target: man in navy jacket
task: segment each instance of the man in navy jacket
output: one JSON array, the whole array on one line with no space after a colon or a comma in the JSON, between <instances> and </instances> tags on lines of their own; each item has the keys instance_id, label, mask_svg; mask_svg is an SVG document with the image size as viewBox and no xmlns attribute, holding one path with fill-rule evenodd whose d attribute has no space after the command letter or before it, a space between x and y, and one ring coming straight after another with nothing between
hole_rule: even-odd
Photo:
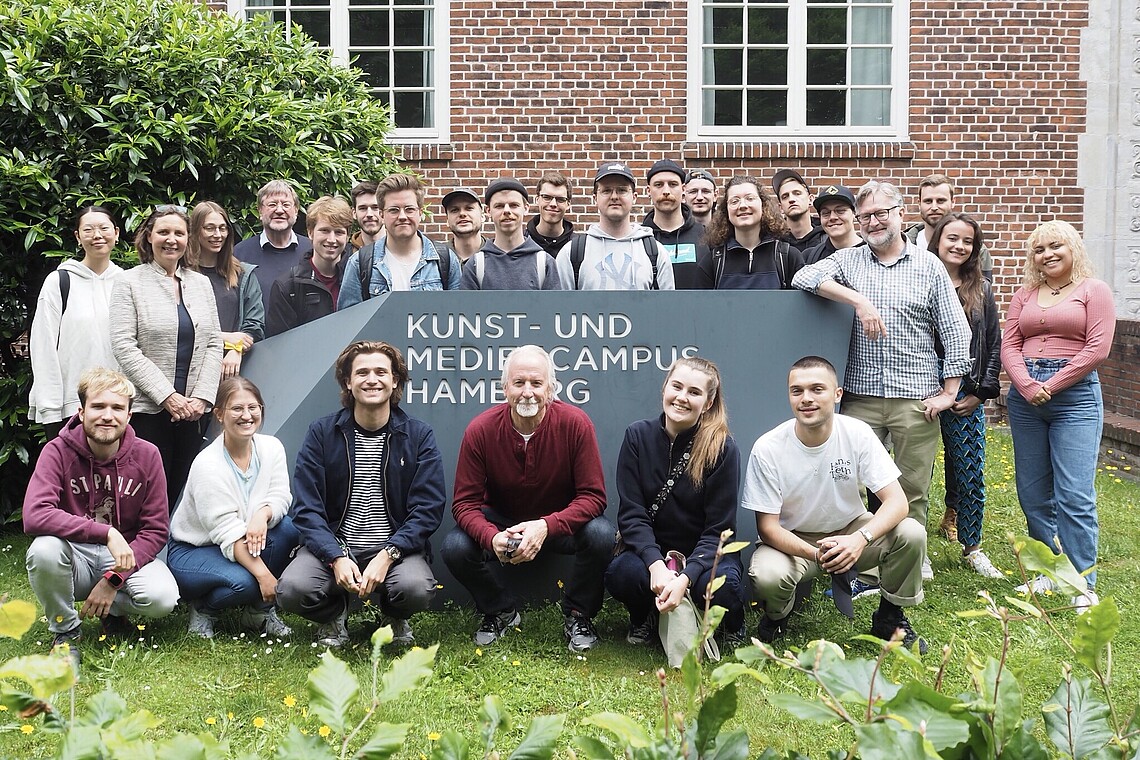
<instances>
[{"instance_id":1,"label":"man in navy jacket","mask_svg":"<svg viewBox=\"0 0 1140 760\"><path fill-rule=\"evenodd\" d=\"M298 455L294 474L292 520L301 534L302 546L278 583L278 600L281 607L321 624L316 637L318 644L335 648L348 643L347 618L350 606L368 599L392 619L395 641L405 644L413 643L407 617L428 607L438 585L431 571L429 538L440 524L445 506L445 480L440 453L430 426L405 414L398 405L409 371L399 350L385 342L357 341L342 351L334 366L344 409L312 422Z\"/></svg>"}]
</instances>

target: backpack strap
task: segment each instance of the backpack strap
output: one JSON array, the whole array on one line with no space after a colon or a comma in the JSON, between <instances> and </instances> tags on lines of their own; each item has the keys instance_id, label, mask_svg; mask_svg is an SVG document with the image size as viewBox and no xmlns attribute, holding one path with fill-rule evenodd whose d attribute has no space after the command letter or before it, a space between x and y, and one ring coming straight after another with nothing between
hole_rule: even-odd
<instances>
[{"instance_id":1,"label":"backpack strap","mask_svg":"<svg viewBox=\"0 0 1140 760\"><path fill-rule=\"evenodd\" d=\"M542 290L544 284L546 264L546 259L547 255L544 249L535 254L538 290Z\"/></svg>"},{"instance_id":2,"label":"backpack strap","mask_svg":"<svg viewBox=\"0 0 1140 760\"><path fill-rule=\"evenodd\" d=\"M374 261L375 242L361 248L357 253L358 273L362 301L368 300L371 296L369 287L371 278L371 273Z\"/></svg>"},{"instance_id":3,"label":"backpack strap","mask_svg":"<svg viewBox=\"0 0 1140 760\"><path fill-rule=\"evenodd\" d=\"M645 252L651 264L652 270L651 290L659 290L658 277L658 252L657 241L655 237L651 235L643 238L642 239Z\"/></svg>"},{"instance_id":4,"label":"backpack strap","mask_svg":"<svg viewBox=\"0 0 1140 760\"><path fill-rule=\"evenodd\" d=\"M483 279L484 275L485 257L484 251L480 248L473 256L475 271L475 277L480 289L482 289Z\"/></svg>"},{"instance_id":5,"label":"backpack strap","mask_svg":"<svg viewBox=\"0 0 1140 760\"><path fill-rule=\"evenodd\" d=\"M777 268L777 274L783 288L788 290L790 283L787 282L787 272L789 268L790 246L786 241L778 241L775 259L775 264Z\"/></svg>"},{"instance_id":6,"label":"backpack strap","mask_svg":"<svg viewBox=\"0 0 1140 760\"><path fill-rule=\"evenodd\" d=\"M442 255L439 251L439 249L433 242L429 240L435 249L439 259L439 263L438 267L441 278L443 290L448 290L451 265L452 248L448 245L444 244Z\"/></svg>"},{"instance_id":7,"label":"backpack strap","mask_svg":"<svg viewBox=\"0 0 1140 760\"><path fill-rule=\"evenodd\" d=\"M586 240L586 234L582 233L573 233L571 240L571 244L570 259L573 270L574 278L574 290L580 289L580 271L584 260Z\"/></svg>"},{"instance_id":8,"label":"backpack strap","mask_svg":"<svg viewBox=\"0 0 1140 760\"><path fill-rule=\"evenodd\" d=\"M70 272L61 269L57 270L59 287L61 298L60 321L60 329L57 333L57 348L58 350L62 329L62 318L68 304L70 288Z\"/></svg>"}]
</instances>

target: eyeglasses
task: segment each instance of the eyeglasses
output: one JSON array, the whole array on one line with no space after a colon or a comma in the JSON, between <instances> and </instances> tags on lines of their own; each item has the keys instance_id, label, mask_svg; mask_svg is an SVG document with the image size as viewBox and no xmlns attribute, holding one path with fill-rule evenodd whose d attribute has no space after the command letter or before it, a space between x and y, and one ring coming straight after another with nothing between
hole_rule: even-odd
<instances>
[{"instance_id":1,"label":"eyeglasses","mask_svg":"<svg viewBox=\"0 0 1140 760\"><path fill-rule=\"evenodd\" d=\"M624 186L612 187L602 187L597 190L597 195L605 197L623 197L631 194L632 190L629 186Z\"/></svg>"},{"instance_id":2,"label":"eyeglasses","mask_svg":"<svg viewBox=\"0 0 1140 760\"><path fill-rule=\"evenodd\" d=\"M270 200L262 203L262 208L271 209L292 210L295 205L293 201L289 200Z\"/></svg>"},{"instance_id":3,"label":"eyeglasses","mask_svg":"<svg viewBox=\"0 0 1140 760\"><path fill-rule=\"evenodd\" d=\"M897 204L890 207L866 213L860 213L855 215L856 220L863 225L870 223L872 217L881 222L886 222L891 211L901 206Z\"/></svg>"},{"instance_id":4,"label":"eyeglasses","mask_svg":"<svg viewBox=\"0 0 1140 760\"><path fill-rule=\"evenodd\" d=\"M115 229L113 225L103 224L104 225L92 226L83 226L79 231L81 235L89 236L94 234L97 232L106 236L111 234Z\"/></svg>"},{"instance_id":5,"label":"eyeglasses","mask_svg":"<svg viewBox=\"0 0 1140 760\"><path fill-rule=\"evenodd\" d=\"M850 211L849 207L845 205L837 205L819 210L818 214L821 219L826 219L832 217L842 217ZM885 216L881 218L885 221Z\"/></svg>"},{"instance_id":6,"label":"eyeglasses","mask_svg":"<svg viewBox=\"0 0 1140 760\"><path fill-rule=\"evenodd\" d=\"M567 205L569 202L569 197L555 196L540 193L538 197L543 204L557 203L559 205Z\"/></svg>"},{"instance_id":7,"label":"eyeglasses","mask_svg":"<svg viewBox=\"0 0 1140 760\"><path fill-rule=\"evenodd\" d=\"M241 416L248 412L252 416L261 416L264 407L260 404L251 404L249 405L236 405L227 407L228 412L236 416Z\"/></svg>"},{"instance_id":8,"label":"eyeglasses","mask_svg":"<svg viewBox=\"0 0 1140 760\"><path fill-rule=\"evenodd\" d=\"M207 234L220 234L224 235L227 234L229 229L227 225L224 224L220 225L206 225L201 230Z\"/></svg>"},{"instance_id":9,"label":"eyeglasses","mask_svg":"<svg viewBox=\"0 0 1140 760\"><path fill-rule=\"evenodd\" d=\"M760 200L759 196L752 194L741 196L735 196L727 201L728 207L733 208L737 207L745 203L752 204L759 202Z\"/></svg>"},{"instance_id":10,"label":"eyeglasses","mask_svg":"<svg viewBox=\"0 0 1140 760\"><path fill-rule=\"evenodd\" d=\"M420 210L418 206L403 206L405 207L394 206L385 208L384 213L390 216L397 217L401 215L401 213L410 217L416 215Z\"/></svg>"}]
</instances>

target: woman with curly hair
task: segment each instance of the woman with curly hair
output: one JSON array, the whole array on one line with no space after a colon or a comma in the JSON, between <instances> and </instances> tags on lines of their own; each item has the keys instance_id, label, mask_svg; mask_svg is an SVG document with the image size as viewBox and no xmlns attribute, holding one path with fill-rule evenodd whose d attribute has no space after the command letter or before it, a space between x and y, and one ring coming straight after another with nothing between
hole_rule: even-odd
<instances>
[{"instance_id":1,"label":"woman with curly hair","mask_svg":"<svg viewBox=\"0 0 1140 760\"><path fill-rule=\"evenodd\" d=\"M705 236L708 252L698 261L699 277L703 289L790 289L793 276L805 264L801 252L780 239L788 230L774 198L760 190L762 184L754 177L736 174L726 182L721 202L715 208Z\"/></svg>"}]
</instances>

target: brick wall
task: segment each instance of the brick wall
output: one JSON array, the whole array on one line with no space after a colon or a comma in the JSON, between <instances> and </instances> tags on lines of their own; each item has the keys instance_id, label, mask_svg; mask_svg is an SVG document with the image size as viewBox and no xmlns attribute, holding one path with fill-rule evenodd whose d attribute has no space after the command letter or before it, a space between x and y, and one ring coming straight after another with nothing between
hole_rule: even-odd
<instances>
[{"instance_id":1,"label":"brick wall","mask_svg":"<svg viewBox=\"0 0 1140 760\"><path fill-rule=\"evenodd\" d=\"M917 220L915 188L920 177L939 171L958 179L960 208L981 217L995 255L999 300L1005 301L1018 284L1024 239L1039 220L1059 216L1081 225L1084 193L1077 183L1077 140L1085 125L1086 87L1079 73L1079 36L1088 12L1088 2L952 2L948 0L915 0L911 4L910 142L899 143L691 143L686 141L686 67L700 64L687 50L687 4L681 0L618 0L609 4L588 0L452 0L451 140L447 146L404 145L404 161L431 182L436 200L442 187L484 186L488 178L511 173L529 185L545 168L569 168L581 200L572 211L589 221L588 180L599 161L618 157L631 162L639 176L655 159L669 155L692 167L710 167L720 178L745 168L767 178L779 166L799 167L812 185L836 182L857 186L869 178L889 179L903 186Z\"/></svg>"},{"instance_id":2,"label":"brick wall","mask_svg":"<svg viewBox=\"0 0 1140 760\"><path fill-rule=\"evenodd\" d=\"M1105 411L1126 416L1137 416L1140 411L1140 377L1137 373L1137 368L1140 364L1140 322L1121 320L1116 323L1115 336L1110 356L1098 370L1102 386Z\"/></svg>"}]
</instances>

